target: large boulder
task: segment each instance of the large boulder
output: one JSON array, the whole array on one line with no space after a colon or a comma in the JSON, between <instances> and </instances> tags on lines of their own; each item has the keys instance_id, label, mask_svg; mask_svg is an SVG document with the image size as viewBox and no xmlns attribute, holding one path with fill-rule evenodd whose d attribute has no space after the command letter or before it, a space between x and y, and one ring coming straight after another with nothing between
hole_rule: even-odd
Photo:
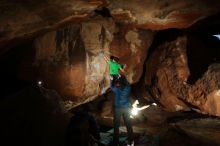
<instances>
[{"instance_id":1,"label":"large boulder","mask_svg":"<svg viewBox=\"0 0 220 146\"><path fill-rule=\"evenodd\" d=\"M220 64L218 64L217 63L209 66L208 71L204 74L202 78L197 81L189 90L187 98L185 100L193 105L197 107L198 111L208 114L218 116L220 116Z\"/></svg>"},{"instance_id":2,"label":"large boulder","mask_svg":"<svg viewBox=\"0 0 220 146\"><path fill-rule=\"evenodd\" d=\"M56 31L50 32L36 39L34 44L36 51L35 60L33 64L39 69L39 79L43 80L45 86L56 89L64 98L69 105L76 105L90 101L99 95L104 94L109 87L108 65L104 59L104 55L108 56L113 55L119 57L120 63L126 66L125 70L125 74L131 83L137 82L140 78L147 51L153 39L153 32L149 30L144 30L127 27L121 27L113 22L112 19L102 19L98 18L93 20L79 24L72 24Z\"/></svg>"},{"instance_id":3,"label":"large boulder","mask_svg":"<svg viewBox=\"0 0 220 146\"><path fill-rule=\"evenodd\" d=\"M170 41L165 42L161 44L159 44L159 45L150 56L149 60L147 62L146 69L147 71L145 75L145 82L148 87L151 87L152 93L155 98L168 110L170 111L187 110L189 109L187 105L181 100L180 101L180 96L186 96L187 86L185 83L187 81L189 74L189 70L187 62L186 50L186 46L187 38L183 36L182 36Z\"/></svg>"},{"instance_id":4,"label":"large boulder","mask_svg":"<svg viewBox=\"0 0 220 146\"><path fill-rule=\"evenodd\" d=\"M166 40L160 43L157 41L158 44L155 47L153 44L154 50L147 61L146 67L145 80L145 85L150 88L149 90L152 95L165 109L169 111L188 110L194 110L201 113L213 115L220 116L219 105L220 101L219 99L220 77L219 79L220 71L220 67L219 63L215 63L209 66L207 71L194 83L189 84L188 81L190 74L194 74L198 72L191 72L188 66L188 57L186 53L187 46L188 42L188 37L184 35L177 35L171 40ZM198 66L197 68L204 68L202 63L200 67ZM207 62L210 62L208 55ZM206 62L203 56L203 62ZM193 59L189 61L194 61ZM190 52L190 50L187 51Z\"/></svg>"}]
</instances>

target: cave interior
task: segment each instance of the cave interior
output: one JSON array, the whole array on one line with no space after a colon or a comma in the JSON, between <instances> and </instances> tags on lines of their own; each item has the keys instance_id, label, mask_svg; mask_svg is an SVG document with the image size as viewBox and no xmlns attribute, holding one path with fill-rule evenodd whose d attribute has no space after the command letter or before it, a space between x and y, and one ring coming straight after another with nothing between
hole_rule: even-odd
<instances>
[{"instance_id":1,"label":"cave interior","mask_svg":"<svg viewBox=\"0 0 220 146\"><path fill-rule=\"evenodd\" d=\"M142 111L140 116L132 120L134 130L137 135L137 143L151 145L171 146L175 145L182 146L213 146L219 145L220 130L220 38L213 35L220 35L220 13L215 13L202 17L183 27L177 23L166 27L152 24L140 25L133 21L129 10L125 11L121 10L115 12L113 7L120 7L122 3L114 3L109 5L105 3L97 8L92 7L101 1L94 1L81 2L87 14L89 9L93 10L85 17L81 19L81 15L71 18L63 18L62 11L56 12L57 17L53 16L55 6L50 8L51 4L48 2L47 12L44 17L45 21L50 19L49 26L37 31L33 28L31 35L6 36L9 28L0 26L0 66L1 96L0 109L2 117L0 127L2 138L1 144L13 145L15 144L44 146L42 145L61 146L66 145L66 134L70 120L74 113L86 104L95 117L102 133L105 133L113 127L112 118L112 104L114 95L109 87L108 67L103 59L103 54L118 56L121 63L126 65L126 76L132 86L131 101L139 100L141 105L156 103L158 106L152 106ZM35 10L35 1L18 5ZM2 14L0 20L8 19L9 15ZM136 10L137 4L132 3L132 10ZM54 24L59 19L63 20L58 25ZM208 1L206 7L213 6ZM213 1L213 5L217 5L218 1ZM4 8L4 3L0 3L0 7ZM26 29L18 31L27 33ZM82 12L74 12L75 16ZM10 13L5 8L4 13ZM12 0L13 5L17 0ZM40 80L43 85L38 85ZM163 7L168 7L168 3ZM62 7L68 9L66 5ZM18 15L14 18L19 19ZM183 19L192 19L187 17Z\"/></svg>"}]
</instances>

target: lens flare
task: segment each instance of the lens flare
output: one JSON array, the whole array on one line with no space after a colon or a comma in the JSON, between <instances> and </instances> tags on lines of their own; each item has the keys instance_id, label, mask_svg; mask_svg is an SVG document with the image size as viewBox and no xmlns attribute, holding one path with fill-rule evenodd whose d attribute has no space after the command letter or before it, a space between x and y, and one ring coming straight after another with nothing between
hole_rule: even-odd
<instances>
[{"instance_id":1,"label":"lens flare","mask_svg":"<svg viewBox=\"0 0 220 146\"><path fill-rule=\"evenodd\" d=\"M135 116L138 114L138 110L136 108L132 108L131 113L134 117Z\"/></svg>"},{"instance_id":2,"label":"lens flare","mask_svg":"<svg viewBox=\"0 0 220 146\"><path fill-rule=\"evenodd\" d=\"M139 101L138 100L134 100L136 101L132 104L131 115L130 117L133 118L133 116L137 116L139 112L140 111L145 109L151 106L149 105L146 105L141 107L137 107L137 106L139 103ZM152 103L151 105L156 106L158 105L156 103Z\"/></svg>"},{"instance_id":3,"label":"lens flare","mask_svg":"<svg viewBox=\"0 0 220 146\"><path fill-rule=\"evenodd\" d=\"M220 34L216 34L218 35L212 35L218 38L220 41Z\"/></svg>"},{"instance_id":4,"label":"lens flare","mask_svg":"<svg viewBox=\"0 0 220 146\"><path fill-rule=\"evenodd\" d=\"M42 85L42 81L38 81L37 83L39 87L40 86Z\"/></svg>"}]
</instances>

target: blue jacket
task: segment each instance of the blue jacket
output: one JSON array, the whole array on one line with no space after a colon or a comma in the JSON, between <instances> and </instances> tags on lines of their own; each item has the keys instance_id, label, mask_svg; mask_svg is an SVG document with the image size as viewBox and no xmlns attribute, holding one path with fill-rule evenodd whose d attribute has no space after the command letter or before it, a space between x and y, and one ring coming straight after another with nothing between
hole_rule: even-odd
<instances>
[{"instance_id":1,"label":"blue jacket","mask_svg":"<svg viewBox=\"0 0 220 146\"><path fill-rule=\"evenodd\" d=\"M129 84L126 84L123 88L117 87L113 85L113 81L110 82L110 87L112 91L113 91L115 95L114 106L117 108L126 108L131 107L131 103L129 98L131 90L131 88Z\"/></svg>"}]
</instances>

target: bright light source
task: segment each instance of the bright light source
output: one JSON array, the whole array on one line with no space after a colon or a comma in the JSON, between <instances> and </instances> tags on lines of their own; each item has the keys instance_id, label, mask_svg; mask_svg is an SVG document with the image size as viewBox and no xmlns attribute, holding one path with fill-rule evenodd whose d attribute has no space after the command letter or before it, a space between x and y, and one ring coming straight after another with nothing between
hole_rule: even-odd
<instances>
[{"instance_id":1,"label":"bright light source","mask_svg":"<svg viewBox=\"0 0 220 146\"><path fill-rule=\"evenodd\" d=\"M138 109L134 108L132 108L131 113L134 117L135 116L138 114Z\"/></svg>"},{"instance_id":2,"label":"bright light source","mask_svg":"<svg viewBox=\"0 0 220 146\"><path fill-rule=\"evenodd\" d=\"M149 107L151 105L146 105L141 107L137 107L137 106L139 103L138 99L137 101L136 99L135 101L132 105L131 114L131 118L133 118L133 116L137 116L138 115L138 111L144 110L145 109Z\"/></svg>"},{"instance_id":3,"label":"bright light source","mask_svg":"<svg viewBox=\"0 0 220 146\"><path fill-rule=\"evenodd\" d=\"M38 81L37 83L39 87L40 86L42 85L42 81Z\"/></svg>"},{"instance_id":4,"label":"bright light source","mask_svg":"<svg viewBox=\"0 0 220 146\"><path fill-rule=\"evenodd\" d=\"M212 35L216 37L220 40L220 34L216 35Z\"/></svg>"},{"instance_id":5,"label":"bright light source","mask_svg":"<svg viewBox=\"0 0 220 146\"><path fill-rule=\"evenodd\" d=\"M157 104L156 103L152 103L152 105L157 106Z\"/></svg>"}]
</instances>

